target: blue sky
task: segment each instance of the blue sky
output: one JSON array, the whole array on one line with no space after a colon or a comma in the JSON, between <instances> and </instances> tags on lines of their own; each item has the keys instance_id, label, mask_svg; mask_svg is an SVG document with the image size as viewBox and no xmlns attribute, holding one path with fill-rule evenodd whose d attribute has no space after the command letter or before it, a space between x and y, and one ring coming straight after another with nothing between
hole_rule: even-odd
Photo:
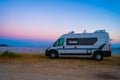
<instances>
[{"instance_id":1,"label":"blue sky","mask_svg":"<svg viewBox=\"0 0 120 80\"><path fill-rule=\"evenodd\" d=\"M120 33L119 34L120 26L119 28L120 22L120 0L0 0L0 43L4 43L15 46L48 46L52 44L58 37L65 33L72 31L79 33L84 32L82 31L87 30L87 32L93 32L96 30L100 29L104 29L108 32L110 33L110 37L114 40L111 43L115 45L120 46L120 37L119 39Z\"/></svg>"}]
</instances>

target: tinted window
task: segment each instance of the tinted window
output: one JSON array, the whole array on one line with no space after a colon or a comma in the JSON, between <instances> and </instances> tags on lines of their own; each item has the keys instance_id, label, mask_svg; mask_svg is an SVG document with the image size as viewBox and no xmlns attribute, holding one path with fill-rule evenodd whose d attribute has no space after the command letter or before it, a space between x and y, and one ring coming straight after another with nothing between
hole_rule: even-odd
<instances>
[{"instance_id":1,"label":"tinted window","mask_svg":"<svg viewBox=\"0 0 120 80\"><path fill-rule=\"evenodd\" d=\"M81 38L80 41L79 45L93 45L97 40L97 38Z\"/></svg>"},{"instance_id":2,"label":"tinted window","mask_svg":"<svg viewBox=\"0 0 120 80\"><path fill-rule=\"evenodd\" d=\"M67 43L66 41L67 45L93 45L97 40L97 38L67 38Z\"/></svg>"},{"instance_id":3,"label":"tinted window","mask_svg":"<svg viewBox=\"0 0 120 80\"><path fill-rule=\"evenodd\" d=\"M64 38L60 38L62 39L57 40L54 45L57 46L62 46L64 43Z\"/></svg>"},{"instance_id":4,"label":"tinted window","mask_svg":"<svg viewBox=\"0 0 120 80\"><path fill-rule=\"evenodd\" d=\"M67 41L67 45L78 45L78 38L68 38Z\"/></svg>"},{"instance_id":5,"label":"tinted window","mask_svg":"<svg viewBox=\"0 0 120 80\"><path fill-rule=\"evenodd\" d=\"M64 38L61 38L59 42L59 46L62 46L64 43Z\"/></svg>"}]
</instances>

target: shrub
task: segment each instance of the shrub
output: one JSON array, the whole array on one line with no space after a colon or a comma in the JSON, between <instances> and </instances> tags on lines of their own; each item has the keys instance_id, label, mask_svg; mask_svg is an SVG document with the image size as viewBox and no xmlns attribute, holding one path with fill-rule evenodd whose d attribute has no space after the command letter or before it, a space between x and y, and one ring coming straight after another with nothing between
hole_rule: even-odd
<instances>
[{"instance_id":1,"label":"shrub","mask_svg":"<svg viewBox=\"0 0 120 80\"><path fill-rule=\"evenodd\" d=\"M13 53L15 52L8 51L4 51L1 55L2 57L6 57L13 58L20 57L20 55Z\"/></svg>"}]
</instances>

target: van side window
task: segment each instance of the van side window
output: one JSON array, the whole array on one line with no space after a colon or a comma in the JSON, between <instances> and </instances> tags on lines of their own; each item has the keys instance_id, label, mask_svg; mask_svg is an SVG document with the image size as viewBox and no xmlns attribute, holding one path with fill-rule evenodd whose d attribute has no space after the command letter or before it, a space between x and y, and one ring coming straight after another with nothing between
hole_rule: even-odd
<instances>
[{"instance_id":1,"label":"van side window","mask_svg":"<svg viewBox=\"0 0 120 80\"><path fill-rule=\"evenodd\" d=\"M78 45L78 38L68 38L66 41L67 45Z\"/></svg>"},{"instance_id":2,"label":"van side window","mask_svg":"<svg viewBox=\"0 0 120 80\"><path fill-rule=\"evenodd\" d=\"M97 40L97 38L81 38L80 42L81 41L79 44L80 45L91 45L95 44L95 43Z\"/></svg>"},{"instance_id":3,"label":"van side window","mask_svg":"<svg viewBox=\"0 0 120 80\"><path fill-rule=\"evenodd\" d=\"M97 38L67 38L66 42L68 46L69 45L93 45L97 40Z\"/></svg>"},{"instance_id":4,"label":"van side window","mask_svg":"<svg viewBox=\"0 0 120 80\"><path fill-rule=\"evenodd\" d=\"M62 46L64 43L64 38L61 38L55 42L55 46Z\"/></svg>"}]
</instances>

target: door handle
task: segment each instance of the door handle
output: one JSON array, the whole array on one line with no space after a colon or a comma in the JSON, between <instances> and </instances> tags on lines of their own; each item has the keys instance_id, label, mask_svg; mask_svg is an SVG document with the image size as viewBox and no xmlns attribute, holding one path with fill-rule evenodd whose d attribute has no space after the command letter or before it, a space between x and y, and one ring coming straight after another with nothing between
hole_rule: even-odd
<instances>
[{"instance_id":1,"label":"door handle","mask_svg":"<svg viewBox=\"0 0 120 80\"><path fill-rule=\"evenodd\" d=\"M63 50L65 47L66 46L63 46Z\"/></svg>"},{"instance_id":2,"label":"door handle","mask_svg":"<svg viewBox=\"0 0 120 80\"><path fill-rule=\"evenodd\" d=\"M74 48L76 49L78 47L75 46Z\"/></svg>"}]
</instances>

